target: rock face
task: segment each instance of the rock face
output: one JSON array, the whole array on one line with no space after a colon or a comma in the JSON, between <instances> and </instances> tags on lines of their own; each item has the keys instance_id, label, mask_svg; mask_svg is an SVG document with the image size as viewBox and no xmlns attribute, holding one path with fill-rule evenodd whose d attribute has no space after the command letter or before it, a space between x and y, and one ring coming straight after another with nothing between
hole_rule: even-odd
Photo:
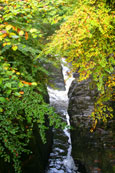
<instances>
[{"instance_id":1,"label":"rock face","mask_svg":"<svg viewBox=\"0 0 115 173\"><path fill-rule=\"evenodd\" d=\"M60 63L59 63L58 67L56 67L52 64L48 63L50 64L46 64L44 65L45 69L49 72L49 79L48 83L49 87L63 91L65 90L65 86L62 72L62 67Z\"/></svg>"},{"instance_id":2,"label":"rock face","mask_svg":"<svg viewBox=\"0 0 115 173\"><path fill-rule=\"evenodd\" d=\"M94 90L90 90L89 84L90 82L90 80L79 82L78 82L75 80L74 80L70 88L69 93L69 97L70 99L68 111L70 116L74 114L75 115L76 113L76 115L81 117L82 116L86 116L90 115L93 110L94 100L95 100L96 92ZM72 116L71 119L72 121Z\"/></svg>"},{"instance_id":3,"label":"rock face","mask_svg":"<svg viewBox=\"0 0 115 173\"><path fill-rule=\"evenodd\" d=\"M68 93L70 101L69 102L68 112L70 116L70 121L72 128L71 132L72 146L72 155L74 159L76 164L79 168L78 170L82 173L91 173L100 172L109 173L107 172L113 173L114 171L114 147L113 147L115 140L113 140L114 133L113 129L114 125L113 121L111 121L105 126L102 122L101 124L97 126L96 130L92 133L90 131L92 124L91 119L87 117L90 115L94 108L94 104L97 93L95 90L91 90L90 87L90 83L91 79L90 79L86 81L79 82L75 79L72 84ZM78 74L73 77L78 77Z\"/></svg>"}]
</instances>

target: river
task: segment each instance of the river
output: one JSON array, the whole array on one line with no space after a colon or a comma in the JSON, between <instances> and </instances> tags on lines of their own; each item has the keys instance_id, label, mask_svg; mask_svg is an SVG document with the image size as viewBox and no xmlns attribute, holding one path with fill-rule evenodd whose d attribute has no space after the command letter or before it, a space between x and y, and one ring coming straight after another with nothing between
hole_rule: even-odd
<instances>
[{"instance_id":1,"label":"river","mask_svg":"<svg viewBox=\"0 0 115 173\"><path fill-rule=\"evenodd\" d=\"M48 162L48 166L46 170L46 173L78 173L77 168L74 163L74 161L71 155L72 147L71 142L71 138L69 129L65 128L64 130L60 129L53 129L54 136L53 140L53 144L52 151L50 154L49 160ZM62 59L62 69L65 85L65 90L57 89L59 90L55 89L48 87L48 91L50 98L50 105L54 107L57 113L61 116L62 120L67 122L67 125L70 125L69 116L67 111L68 107L68 100L69 102L68 95L68 91L72 81L73 81L74 78L69 76L70 69L68 67L65 63L64 59Z\"/></svg>"}]
</instances>

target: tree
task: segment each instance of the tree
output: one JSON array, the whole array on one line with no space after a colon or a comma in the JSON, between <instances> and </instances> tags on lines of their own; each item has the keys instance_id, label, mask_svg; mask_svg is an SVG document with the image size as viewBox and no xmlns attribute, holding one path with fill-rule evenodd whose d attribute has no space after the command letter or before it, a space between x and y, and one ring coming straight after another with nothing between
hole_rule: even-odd
<instances>
[{"instance_id":1,"label":"tree","mask_svg":"<svg viewBox=\"0 0 115 173\"><path fill-rule=\"evenodd\" d=\"M45 122L46 116L48 116L50 126L55 125L55 127L64 126L59 117L49 105L49 104L45 102L44 96L46 95L46 87L48 72L44 69L43 64L47 61L46 57L41 57L37 60L36 58L43 49L44 41L48 34L48 30L46 26L48 27L54 19L51 19L51 12L55 6L47 6L50 2L34 0L16 0L18 1L10 0L0 0L0 49L1 47L0 56L0 155L4 160L6 162L13 163L14 168L17 173L21 173L21 158L23 153L29 154L32 152L28 149L28 145L32 137L33 133L34 125L37 124L40 132L41 137L44 143L46 142L45 136L45 132L48 127L46 127Z\"/></svg>"},{"instance_id":2,"label":"tree","mask_svg":"<svg viewBox=\"0 0 115 173\"><path fill-rule=\"evenodd\" d=\"M114 53L114 38L115 40L114 31L114 20L115 12L110 8L106 5L106 1L94 1L90 0L90 1L85 0L83 1L77 1L80 3L75 4L76 8L74 8L72 15L68 16L67 20L63 23L58 31L50 38L51 42L46 49L48 53L53 53L60 56L65 56L68 63L72 62L72 72L78 71L80 75L79 80L80 81L88 79L90 76L92 79L92 86L98 90L98 96L96 100L94 111L91 115L93 119L94 123L93 128L95 128L97 121L102 119L105 123L108 120L106 119L114 117L112 113L113 109L109 106L108 101L111 101L113 98L113 90L115 85L114 64L115 66Z\"/></svg>"}]
</instances>

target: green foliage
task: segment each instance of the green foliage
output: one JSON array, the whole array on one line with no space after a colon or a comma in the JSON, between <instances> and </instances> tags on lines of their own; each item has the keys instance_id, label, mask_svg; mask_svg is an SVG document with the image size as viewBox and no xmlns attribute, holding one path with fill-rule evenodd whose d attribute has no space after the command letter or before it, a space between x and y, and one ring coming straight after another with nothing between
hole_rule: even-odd
<instances>
[{"instance_id":1,"label":"green foliage","mask_svg":"<svg viewBox=\"0 0 115 173\"><path fill-rule=\"evenodd\" d=\"M47 129L45 120L47 116L50 126L55 125L56 128L64 125L58 115L54 113L53 109L46 103L44 97L46 93L45 83L47 83L48 71L44 68L44 64L50 61L57 62L56 56L52 55L65 56L67 61L72 63L72 71L78 70L80 74L79 81L92 77L93 81L92 85L98 89L99 93L92 116L95 121L94 126L95 127L97 123L97 119L102 119L105 123L109 117L112 118L112 110L106 103L113 98L113 88L115 84L114 69L115 62L114 59L114 18L113 3L111 3L109 8L106 4L106 0L99 1L93 0L88 1L88 0L81 1L71 0L23 0L1 0L0 3L0 156L7 162L13 162L15 172L20 173L21 171L21 157L23 153L31 153L27 148L33 134L33 128L35 123L38 126L42 140L45 142L45 132ZM44 49L46 42L48 46ZM47 54L52 56L48 58ZM51 43L48 42L52 39ZM50 35L54 34L53 37ZM55 32L58 28L59 30Z\"/></svg>"},{"instance_id":2,"label":"green foliage","mask_svg":"<svg viewBox=\"0 0 115 173\"><path fill-rule=\"evenodd\" d=\"M52 125L54 125L57 120L60 119L58 117L49 106L49 105L45 103L43 97L41 93L37 93L39 92L39 88L35 82L31 83L31 86L27 85L30 83L25 82L25 84L24 84L19 80L18 76L19 72L14 73L13 71L8 68L10 68L7 63L5 63L1 62L1 67L0 71L1 77L1 81L0 86L1 84L0 97L0 106L1 104L0 111L0 139L1 143L0 148L0 154L2 158L3 156L5 161L9 162L13 160L15 169L16 172L20 172L20 162L19 160L21 156L21 154L25 152L29 154L31 152L25 148L27 147L27 146L31 138L34 125L34 123L37 123L38 127L40 130L40 134L44 143L45 142L45 131L47 128L45 125L45 120L46 115L49 115L50 123ZM61 122L57 125L60 126Z\"/></svg>"},{"instance_id":3,"label":"green foliage","mask_svg":"<svg viewBox=\"0 0 115 173\"><path fill-rule=\"evenodd\" d=\"M44 69L43 65L47 60L44 56L43 58L39 56L39 60L35 58L43 51L44 41L48 34L48 29L52 30L52 28L59 19L56 21L51 14L53 10L57 14L56 8L54 4L49 1L27 0L23 1L17 0L18 1L10 0L1 0L0 5L0 68L0 156L7 162L13 163L14 168L17 173L21 173L21 158L23 153L29 154L32 152L28 149L28 145L32 137L35 123L38 127L43 142L46 143L45 132L48 128L46 125L46 120L49 121L49 126L62 127L66 124L62 123L59 117L49 105L49 104L45 102L46 90L45 86L47 82L48 73L46 69ZM46 27L51 26L48 28Z\"/></svg>"},{"instance_id":4,"label":"green foliage","mask_svg":"<svg viewBox=\"0 0 115 173\"><path fill-rule=\"evenodd\" d=\"M115 67L114 52L114 43L115 39L114 32L115 19L114 21L115 12L111 8L106 5L106 1L102 0L103 1L89 1L85 0L83 1L79 1L79 4L74 4L77 6L73 8L74 13L68 17L67 21L62 24L60 29L50 38L51 42L46 49L46 53L53 53L61 56L65 56L67 62L72 63L72 71L78 71L80 75L79 80L80 81L88 79L90 76L92 79L92 83L93 87L97 89L99 93L97 98L97 102L95 104L95 109L91 116L95 122L96 119L100 120L101 118L105 122L107 121L108 117L111 118L113 117L112 112L112 108L109 107L108 102L112 100L113 96L113 87L115 86L114 65Z\"/></svg>"}]
</instances>

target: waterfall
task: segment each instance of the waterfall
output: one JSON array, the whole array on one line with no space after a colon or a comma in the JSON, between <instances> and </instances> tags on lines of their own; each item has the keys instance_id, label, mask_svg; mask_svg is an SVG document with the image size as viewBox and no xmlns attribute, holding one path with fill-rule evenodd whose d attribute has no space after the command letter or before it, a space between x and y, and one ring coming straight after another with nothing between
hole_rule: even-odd
<instances>
[{"instance_id":1,"label":"waterfall","mask_svg":"<svg viewBox=\"0 0 115 173\"><path fill-rule=\"evenodd\" d=\"M71 142L71 138L69 129L65 128L64 130L60 129L54 129L54 136L52 152L51 151L50 156L47 171L46 169L46 173L78 173L77 168L74 163L74 161L71 155L72 147ZM55 107L57 113L59 113L62 119L67 122L67 125L70 125L70 122L68 112L67 113L69 99L68 98L68 93L71 83L74 79L73 77L69 75L70 70L67 66L65 61L62 57L62 67L63 75L65 83L65 91L62 91L48 87L48 91L50 98L50 102L51 106Z\"/></svg>"}]
</instances>

